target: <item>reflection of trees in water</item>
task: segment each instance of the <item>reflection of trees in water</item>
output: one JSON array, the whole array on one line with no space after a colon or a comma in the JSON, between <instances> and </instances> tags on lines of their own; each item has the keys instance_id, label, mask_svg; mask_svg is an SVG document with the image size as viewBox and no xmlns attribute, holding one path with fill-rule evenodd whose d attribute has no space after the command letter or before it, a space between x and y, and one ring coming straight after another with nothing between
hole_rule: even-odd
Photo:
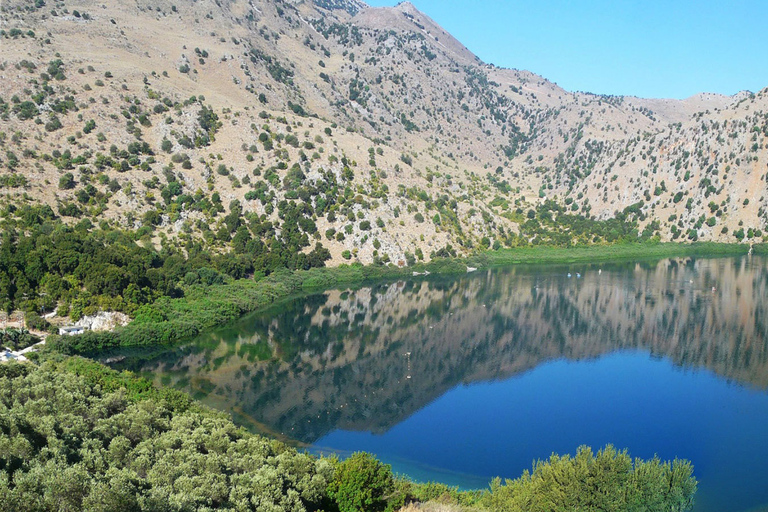
<instances>
[{"instance_id":1,"label":"reflection of trees in water","mask_svg":"<svg viewBox=\"0 0 768 512\"><path fill-rule=\"evenodd\" d=\"M579 268L585 277L566 279L566 268L503 269L459 279L389 283L352 290L332 291L277 305L270 310L243 318L239 323L200 338L193 344L125 361L129 368L161 374L160 380L190 391L214 405L257 419L274 432L310 443L333 428L384 431L457 384L508 377L555 358L587 359L618 349L646 349L684 366L705 367L732 380L762 388L768 387L767 309L764 300L768 285L768 274L759 259L721 259L717 260L666 260L656 264L617 264L598 273L596 268Z\"/></svg>"}]
</instances>

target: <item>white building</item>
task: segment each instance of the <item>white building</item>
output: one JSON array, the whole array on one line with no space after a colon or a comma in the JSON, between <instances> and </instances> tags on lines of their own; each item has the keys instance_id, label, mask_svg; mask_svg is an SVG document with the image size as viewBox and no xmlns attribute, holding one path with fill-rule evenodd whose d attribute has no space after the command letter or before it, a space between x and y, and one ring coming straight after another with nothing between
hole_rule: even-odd
<instances>
[{"instance_id":1,"label":"white building","mask_svg":"<svg viewBox=\"0 0 768 512\"><path fill-rule=\"evenodd\" d=\"M59 328L59 335L74 335L83 334L87 328L83 326L67 326Z\"/></svg>"}]
</instances>

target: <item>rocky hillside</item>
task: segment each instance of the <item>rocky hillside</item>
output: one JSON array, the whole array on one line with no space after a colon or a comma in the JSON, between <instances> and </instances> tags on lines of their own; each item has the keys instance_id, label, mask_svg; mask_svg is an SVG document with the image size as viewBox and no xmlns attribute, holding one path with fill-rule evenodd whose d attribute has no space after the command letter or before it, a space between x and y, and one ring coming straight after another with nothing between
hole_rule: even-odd
<instances>
[{"instance_id":1,"label":"rocky hillside","mask_svg":"<svg viewBox=\"0 0 768 512\"><path fill-rule=\"evenodd\" d=\"M287 243L306 254L319 244L330 250L331 263L354 261L404 264L436 255L467 253L479 247L607 241L637 237L683 240L755 241L762 238L768 216L766 187L768 90L728 97L704 93L682 101L606 96L569 92L532 73L486 65L426 15L407 2L391 8L371 8L356 0L219 0L130 2L78 0L8 0L1 6L0 83L0 187L3 215L8 218L24 203L50 205L54 214L85 229L101 224L138 230L137 238L149 246L196 238L218 251L254 249L248 242Z\"/></svg>"}]
</instances>

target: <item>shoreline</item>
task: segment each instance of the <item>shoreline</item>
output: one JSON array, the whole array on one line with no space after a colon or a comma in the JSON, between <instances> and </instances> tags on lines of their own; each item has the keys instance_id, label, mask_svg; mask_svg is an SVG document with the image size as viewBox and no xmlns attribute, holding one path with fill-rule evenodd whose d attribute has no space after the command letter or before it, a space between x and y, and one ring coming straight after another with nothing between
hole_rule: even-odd
<instances>
[{"instance_id":1,"label":"shoreline","mask_svg":"<svg viewBox=\"0 0 768 512\"><path fill-rule=\"evenodd\" d=\"M271 306L296 294L332 289L339 286L411 278L426 278L430 275L458 275L477 270L516 265L561 264L585 262L596 263L629 260L658 260L673 257L727 257L748 255L751 245L699 242L691 244L667 243L650 244L644 243L566 248L554 247L517 248L488 251L466 258L438 259L408 267L380 266L354 264L304 270L279 270L267 276L259 275L209 287L195 286L189 288L185 296L177 299L163 298L141 309L129 324L111 331L88 332L82 335L68 336L51 335L46 349L68 354L92 355L118 348L174 344L198 335L207 330L224 325L244 315ZM754 254L768 254L768 246L762 244L754 246Z\"/></svg>"}]
</instances>

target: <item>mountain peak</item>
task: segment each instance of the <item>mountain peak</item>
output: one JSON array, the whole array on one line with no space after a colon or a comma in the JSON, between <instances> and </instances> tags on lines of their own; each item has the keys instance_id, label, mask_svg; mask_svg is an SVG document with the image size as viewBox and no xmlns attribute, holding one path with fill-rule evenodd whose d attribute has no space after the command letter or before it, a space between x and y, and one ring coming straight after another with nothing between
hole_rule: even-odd
<instances>
[{"instance_id":1,"label":"mountain peak","mask_svg":"<svg viewBox=\"0 0 768 512\"><path fill-rule=\"evenodd\" d=\"M416 8L411 2L406 1L397 4L393 7L371 7L360 11L355 18L355 22L374 29L382 30L399 29L405 32L412 32L421 36L432 43L437 47L463 63L479 63L480 59L431 18Z\"/></svg>"},{"instance_id":2,"label":"mountain peak","mask_svg":"<svg viewBox=\"0 0 768 512\"><path fill-rule=\"evenodd\" d=\"M421 14L421 12L409 1L403 1L395 5L395 8L403 11L406 12L418 13Z\"/></svg>"}]
</instances>

